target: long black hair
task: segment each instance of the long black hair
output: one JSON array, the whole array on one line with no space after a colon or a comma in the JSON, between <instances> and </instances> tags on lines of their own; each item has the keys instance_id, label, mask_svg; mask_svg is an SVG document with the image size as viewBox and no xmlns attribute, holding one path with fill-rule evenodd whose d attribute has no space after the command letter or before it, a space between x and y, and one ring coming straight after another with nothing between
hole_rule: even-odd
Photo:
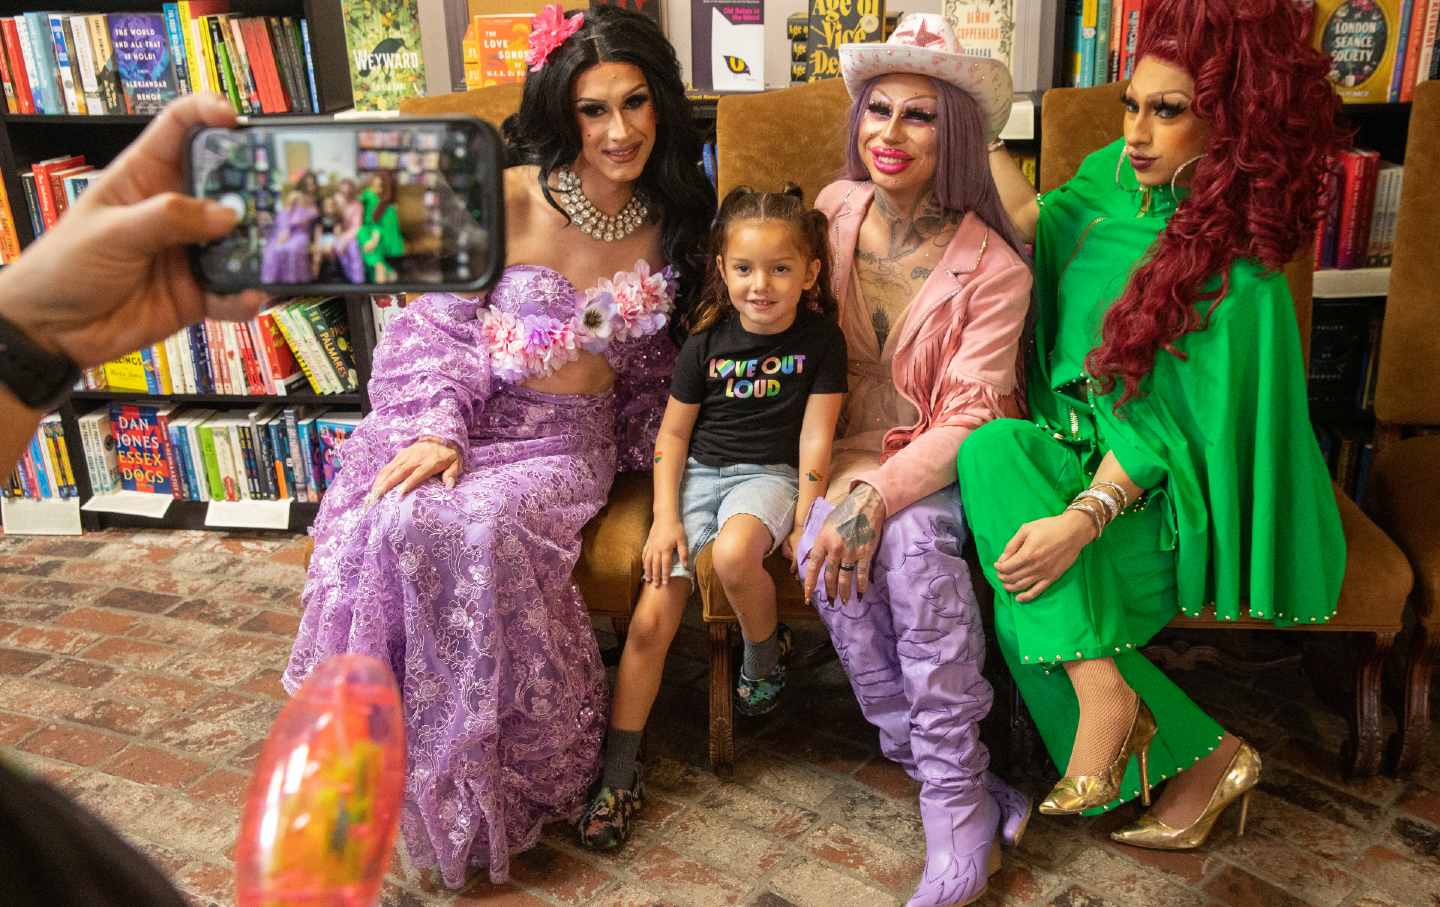
<instances>
[{"instance_id":1,"label":"long black hair","mask_svg":"<svg viewBox=\"0 0 1440 907\"><path fill-rule=\"evenodd\" d=\"M678 329L703 280L703 240L715 210L715 194L700 166L702 139L694 124L675 51L656 23L646 16L616 7L602 6L584 10L584 25L549 56L540 70L526 74L520 110L506 120L503 127L511 164L538 165L540 187L549 204L564 213L551 194L548 183L551 172L574 161L581 153L581 138L572 105L572 87L581 72L604 61L634 64L644 74L657 115L655 143L639 181L660 219L662 245L667 261L678 271L679 285L671 334L678 337Z\"/></svg>"}]
</instances>

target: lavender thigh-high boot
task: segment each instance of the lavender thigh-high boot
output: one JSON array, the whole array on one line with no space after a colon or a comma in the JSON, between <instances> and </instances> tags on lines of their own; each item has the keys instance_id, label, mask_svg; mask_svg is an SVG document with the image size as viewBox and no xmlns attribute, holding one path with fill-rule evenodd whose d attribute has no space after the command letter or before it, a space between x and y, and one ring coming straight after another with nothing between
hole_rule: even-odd
<instances>
[{"instance_id":1,"label":"lavender thigh-high boot","mask_svg":"<svg viewBox=\"0 0 1440 907\"><path fill-rule=\"evenodd\" d=\"M967 567L960 554L964 531L954 485L905 508L886 522L872 568L870 588L862 599L837 605L817 589L816 602L866 718L879 729L882 752L922 783L920 803L927 844L926 870L910 906L968 903L980 895L999 856L992 849L1003 814L1006 838L1017 839L1029 814L1029 801L988 771L988 753L978 737L978 723L989 711L993 691L982 675L984 637ZM818 500L811 513L799 549L806 555L832 507Z\"/></svg>"}]
</instances>

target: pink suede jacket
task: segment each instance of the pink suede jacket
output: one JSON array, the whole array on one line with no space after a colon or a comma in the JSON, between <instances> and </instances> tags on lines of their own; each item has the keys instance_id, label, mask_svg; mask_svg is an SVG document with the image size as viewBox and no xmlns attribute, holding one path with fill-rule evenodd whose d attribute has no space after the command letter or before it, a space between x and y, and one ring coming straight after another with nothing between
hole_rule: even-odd
<instances>
[{"instance_id":1,"label":"pink suede jacket","mask_svg":"<svg viewBox=\"0 0 1440 907\"><path fill-rule=\"evenodd\" d=\"M890 515L956 481L955 462L959 446L973 429L994 418L1024 416L1023 386L1020 382L1019 353L1033 279L1025 261L975 214L967 213L933 273L911 303L895 348L891 373L898 392L919 411L917 424L892 428L884 437L881 466L856 478L878 489ZM827 186L816 199L816 207L829 217L833 288L841 309L853 302L850 294L852 265L861 227L875 192L872 182L839 181Z\"/></svg>"}]
</instances>

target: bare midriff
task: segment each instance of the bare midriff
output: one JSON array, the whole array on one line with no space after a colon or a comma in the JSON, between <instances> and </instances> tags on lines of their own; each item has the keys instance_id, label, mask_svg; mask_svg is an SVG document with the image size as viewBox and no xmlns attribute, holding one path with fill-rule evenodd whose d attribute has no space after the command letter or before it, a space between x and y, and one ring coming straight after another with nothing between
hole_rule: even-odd
<instances>
[{"instance_id":1,"label":"bare midriff","mask_svg":"<svg viewBox=\"0 0 1440 907\"><path fill-rule=\"evenodd\" d=\"M529 379L520 385L526 389L542 393L561 395L595 395L602 394L613 386L615 378L614 371L603 355L581 351L576 360L566 364L550 375Z\"/></svg>"}]
</instances>

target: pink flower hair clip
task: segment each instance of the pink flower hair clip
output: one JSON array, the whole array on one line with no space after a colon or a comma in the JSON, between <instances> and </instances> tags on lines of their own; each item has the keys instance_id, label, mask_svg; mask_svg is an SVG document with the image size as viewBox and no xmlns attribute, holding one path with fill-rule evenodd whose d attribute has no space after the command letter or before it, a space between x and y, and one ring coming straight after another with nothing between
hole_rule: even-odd
<instances>
[{"instance_id":1,"label":"pink flower hair clip","mask_svg":"<svg viewBox=\"0 0 1440 907\"><path fill-rule=\"evenodd\" d=\"M531 72L539 71L547 61L550 55L584 25L584 12L567 18L561 4L548 4L532 19L531 32L528 39L529 47L525 61Z\"/></svg>"}]
</instances>

